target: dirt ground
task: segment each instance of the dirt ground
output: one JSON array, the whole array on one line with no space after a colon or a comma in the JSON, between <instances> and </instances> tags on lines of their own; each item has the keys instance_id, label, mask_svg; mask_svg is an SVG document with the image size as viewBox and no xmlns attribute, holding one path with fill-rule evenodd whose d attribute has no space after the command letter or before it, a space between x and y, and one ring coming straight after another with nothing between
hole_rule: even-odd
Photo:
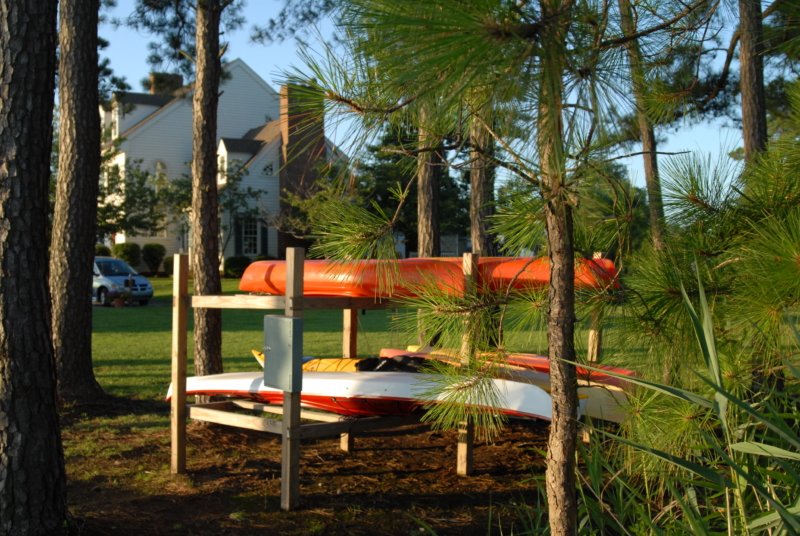
<instances>
[{"instance_id":1,"label":"dirt ground","mask_svg":"<svg viewBox=\"0 0 800 536\"><path fill-rule=\"evenodd\" d=\"M544 470L543 452L546 447L546 425L530 421L513 422L494 444L476 444L473 475L465 478L455 474L456 440L453 432L435 432L425 425L411 425L358 437L351 453L340 451L338 438L303 442L301 454L301 508L292 512L280 512L280 437L213 425L189 424L187 475L169 475L169 431L165 423L167 404L118 400L64 417L64 443L66 452L71 533L83 535L135 535L322 534L372 535L379 534L518 534L527 530L520 504L535 502L536 490ZM126 420L126 410L149 418ZM122 424L108 425L118 416Z\"/></svg>"}]
</instances>

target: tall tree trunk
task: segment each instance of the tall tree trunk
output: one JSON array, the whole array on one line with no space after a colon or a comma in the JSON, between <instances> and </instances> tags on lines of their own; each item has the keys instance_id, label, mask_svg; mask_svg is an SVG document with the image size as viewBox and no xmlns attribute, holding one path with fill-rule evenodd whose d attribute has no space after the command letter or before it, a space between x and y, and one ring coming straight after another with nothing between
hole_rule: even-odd
<instances>
[{"instance_id":1,"label":"tall tree trunk","mask_svg":"<svg viewBox=\"0 0 800 536\"><path fill-rule=\"evenodd\" d=\"M767 143L766 109L764 89L763 68L763 34L761 4L759 0L739 0L740 32L740 86L742 106L742 121L745 157L746 162L752 161L753 157L766 149Z\"/></svg>"},{"instance_id":2,"label":"tall tree trunk","mask_svg":"<svg viewBox=\"0 0 800 536\"><path fill-rule=\"evenodd\" d=\"M631 39L625 43L630 65L632 83L636 106L636 113L641 137L645 178L648 197L650 228L652 242L655 249L662 250L664 246L664 215L661 186L657 162L656 141L653 126L645 112L645 76L641 51L637 40ZM630 0L619 0L619 5L622 29L625 35L629 36L637 33Z\"/></svg>"},{"instance_id":3,"label":"tall tree trunk","mask_svg":"<svg viewBox=\"0 0 800 536\"><path fill-rule=\"evenodd\" d=\"M488 230L488 221L493 211L494 191L494 167L489 156L492 152L493 145L492 140L481 121L474 119L470 126L470 139L472 148L470 152L471 165L470 170L470 233L473 253L483 256L490 256L495 254L493 240Z\"/></svg>"},{"instance_id":4,"label":"tall tree trunk","mask_svg":"<svg viewBox=\"0 0 800 536\"><path fill-rule=\"evenodd\" d=\"M566 189L566 154L562 120L563 98L562 76L566 65L566 36L571 14L571 1L543 0L542 5L542 20L546 22L542 29L542 78L540 84L538 119L538 144L548 243L551 268L549 289L548 340L551 377L552 417L548 442L546 478L550 529L553 536L577 534L577 507L575 473L578 398L575 366L566 362L575 360L574 335L574 263L572 211Z\"/></svg>"},{"instance_id":5,"label":"tall tree trunk","mask_svg":"<svg viewBox=\"0 0 800 536\"><path fill-rule=\"evenodd\" d=\"M438 215L438 186L437 175L434 168L437 162L437 153L432 150L437 141L427 126L428 112L424 107L420 110L419 125L419 141L418 146L420 150L417 159L417 221L418 257L435 257L440 255L440 239Z\"/></svg>"},{"instance_id":6,"label":"tall tree trunk","mask_svg":"<svg viewBox=\"0 0 800 536\"><path fill-rule=\"evenodd\" d=\"M103 393L93 374L91 341L92 331L92 305L87 296L91 296L98 184L100 169L100 124L99 115L97 35L99 0L62 0L60 14L59 100L60 106L58 173L51 245L50 272L50 289L52 300L52 324L54 355L56 364L59 396L62 401L79 402L96 398Z\"/></svg>"},{"instance_id":7,"label":"tall tree trunk","mask_svg":"<svg viewBox=\"0 0 800 536\"><path fill-rule=\"evenodd\" d=\"M221 65L219 53L219 32L221 9L220 0L199 0L197 4L196 25L196 77L193 101L192 213L192 253L191 257L194 280L194 290L196 295L212 295L221 293L219 267L219 234L217 178L217 111ZM221 317L219 309L194 309L195 371L197 375L222 373L221 346Z\"/></svg>"},{"instance_id":8,"label":"tall tree trunk","mask_svg":"<svg viewBox=\"0 0 800 536\"><path fill-rule=\"evenodd\" d=\"M51 322L47 272L47 227L56 41L56 0L16 1L0 1L0 199L0 535L22 534L33 535L57 533L63 526L66 510L65 479L62 448L56 405L56 383L51 336Z\"/></svg>"}]
</instances>

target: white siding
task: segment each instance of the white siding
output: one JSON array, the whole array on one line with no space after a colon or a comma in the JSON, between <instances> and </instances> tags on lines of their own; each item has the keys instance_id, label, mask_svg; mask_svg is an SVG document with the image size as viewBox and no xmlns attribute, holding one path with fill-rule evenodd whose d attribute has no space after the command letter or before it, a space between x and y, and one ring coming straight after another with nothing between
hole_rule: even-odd
<instances>
[{"instance_id":1,"label":"white siding","mask_svg":"<svg viewBox=\"0 0 800 536\"><path fill-rule=\"evenodd\" d=\"M249 130L260 126L268 122L279 118L279 94L267 84L253 71L241 61L237 59L227 65L228 78L221 83L218 122L218 137L240 138Z\"/></svg>"},{"instance_id":2,"label":"white siding","mask_svg":"<svg viewBox=\"0 0 800 536\"><path fill-rule=\"evenodd\" d=\"M118 127L120 135L161 108L155 105L146 105L142 104L132 105L121 105L115 102L114 107L114 113L117 115L119 123Z\"/></svg>"},{"instance_id":3,"label":"white siding","mask_svg":"<svg viewBox=\"0 0 800 536\"><path fill-rule=\"evenodd\" d=\"M122 132L133 127L137 118L148 119L130 132L120 147L122 161L152 171L156 169L156 162L160 160L166 167L167 176L174 179L190 173L190 164L192 156L192 106L191 93L182 99L171 103L159 110L158 114L148 118L156 108L141 106L126 114L121 128ZM240 138L251 129L261 126L270 118L277 119L279 115L279 94L267 84L240 60L235 60L227 65L230 77L223 81L220 88L221 94L218 111L218 137ZM251 175L244 180L242 186L266 191L260 202L268 210L277 212L278 206L278 181L277 176L279 165L278 140L253 160L264 161L259 165L251 165ZM162 243L167 249L168 255L178 252L183 245L177 229L169 229L166 238L120 236L118 240L139 243ZM277 236L272 230L269 239L270 255L277 256ZM265 177L259 174L268 161L273 162L273 176ZM229 154L227 160L248 160L250 155ZM234 245L232 238L225 251L226 256L231 256Z\"/></svg>"}]
</instances>

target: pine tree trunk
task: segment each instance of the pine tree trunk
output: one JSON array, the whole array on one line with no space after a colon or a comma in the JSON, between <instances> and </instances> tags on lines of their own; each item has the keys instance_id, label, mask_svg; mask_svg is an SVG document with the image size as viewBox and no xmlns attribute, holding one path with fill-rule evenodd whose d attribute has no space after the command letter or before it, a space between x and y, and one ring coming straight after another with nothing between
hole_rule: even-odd
<instances>
[{"instance_id":1,"label":"pine tree trunk","mask_svg":"<svg viewBox=\"0 0 800 536\"><path fill-rule=\"evenodd\" d=\"M642 145L644 169L649 208L650 232L654 248L661 251L664 246L664 215L661 186L657 162L657 146L653 126L645 112L645 77L642 56L638 41L631 39L626 45L630 66L632 83L636 106L636 112ZM634 35L636 31L630 0L618 0L621 18L621 26L625 35Z\"/></svg>"},{"instance_id":2,"label":"pine tree trunk","mask_svg":"<svg viewBox=\"0 0 800 536\"><path fill-rule=\"evenodd\" d=\"M435 257L440 255L440 240L438 216L438 203L437 194L438 190L437 177L434 167L436 160L436 152L431 150L436 140L426 126L427 112L424 108L420 111L419 130L419 147L420 151L417 158L417 221L418 257Z\"/></svg>"},{"instance_id":3,"label":"pine tree trunk","mask_svg":"<svg viewBox=\"0 0 800 536\"><path fill-rule=\"evenodd\" d=\"M739 0L740 30L740 86L742 106L742 122L745 157L746 162L752 161L753 157L766 149L767 143L766 109L764 89L763 68L763 34L761 4L759 0Z\"/></svg>"},{"instance_id":4,"label":"pine tree trunk","mask_svg":"<svg viewBox=\"0 0 800 536\"><path fill-rule=\"evenodd\" d=\"M484 256L494 256L494 244L488 229L488 222L493 210L494 167L488 155L491 154L492 140L480 121L474 120L471 125L470 130L471 144L473 148L470 153L471 164L470 173L470 232L472 247L472 252Z\"/></svg>"},{"instance_id":5,"label":"pine tree trunk","mask_svg":"<svg viewBox=\"0 0 800 536\"><path fill-rule=\"evenodd\" d=\"M104 394L93 374L91 341L92 331L92 310L91 297L98 183L100 168L100 125L99 116L97 35L99 0L62 0L60 12L59 117L59 150L58 173L51 245L50 273L53 343L60 400L68 402L79 402L94 399Z\"/></svg>"},{"instance_id":6,"label":"pine tree trunk","mask_svg":"<svg viewBox=\"0 0 800 536\"><path fill-rule=\"evenodd\" d=\"M219 30L221 9L219 0L200 0L197 5L196 24L196 44L197 52L195 88L193 99L192 215L192 253L191 258L194 281L194 292L198 295L220 294L218 201L217 182L217 111L221 65L219 55ZM198 375L222 373L221 347L221 317L219 309L194 309L195 372Z\"/></svg>"},{"instance_id":7,"label":"pine tree trunk","mask_svg":"<svg viewBox=\"0 0 800 536\"><path fill-rule=\"evenodd\" d=\"M31 535L57 534L63 527L66 509L64 464L56 405L56 383L51 336L51 322L47 275L47 224L56 40L56 1L0 1L0 200L0 535L22 534Z\"/></svg>"},{"instance_id":8,"label":"pine tree trunk","mask_svg":"<svg viewBox=\"0 0 800 536\"><path fill-rule=\"evenodd\" d=\"M575 366L565 362L575 360L574 335L574 259L572 210L566 188L566 160L562 120L563 98L562 76L566 65L566 50L565 39L570 19L571 3L557 0L542 1L542 20L546 22L542 30L542 78L540 83L538 127L538 143L549 252L551 266L549 292L548 337L551 383L552 419L548 441L546 480L550 527L552 536L573 535L577 534L577 506L575 472L578 397Z\"/></svg>"}]
</instances>

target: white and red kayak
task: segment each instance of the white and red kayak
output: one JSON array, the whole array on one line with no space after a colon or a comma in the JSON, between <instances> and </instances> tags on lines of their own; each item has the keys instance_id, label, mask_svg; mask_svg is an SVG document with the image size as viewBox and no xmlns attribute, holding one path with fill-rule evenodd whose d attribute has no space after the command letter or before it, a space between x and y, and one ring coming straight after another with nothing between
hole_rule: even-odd
<instances>
[{"instance_id":1,"label":"white and red kayak","mask_svg":"<svg viewBox=\"0 0 800 536\"><path fill-rule=\"evenodd\" d=\"M438 377L430 374L401 372L303 372L301 402L304 406L348 416L405 415L420 408L427 403L445 399L444 392L433 398L428 394ZM186 395L223 396L248 399L271 404L281 404L283 397L283 391L264 385L263 371L188 377L186 381ZM507 416L551 420L552 402L548 392L537 385L494 377L493 381L500 404L496 409ZM166 398L171 398L172 390L171 385ZM480 402L476 401L474 406L481 406Z\"/></svg>"}]
</instances>

